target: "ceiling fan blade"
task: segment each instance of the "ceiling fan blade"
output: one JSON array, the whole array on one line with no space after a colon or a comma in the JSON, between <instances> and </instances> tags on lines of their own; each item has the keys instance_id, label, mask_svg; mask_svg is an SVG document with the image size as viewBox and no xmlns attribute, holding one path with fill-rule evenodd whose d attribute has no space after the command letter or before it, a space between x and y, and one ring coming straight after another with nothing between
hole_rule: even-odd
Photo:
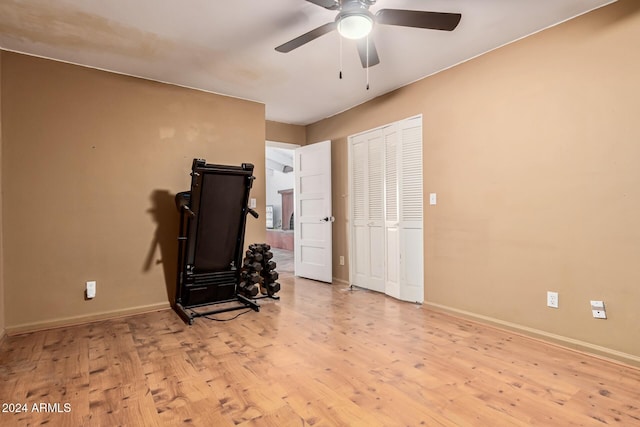
<instances>
[{"instance_id":1,"label":"ceiling fan blade","mask_svg":"<svg viewBox=\"0 0 640 427\"><path fill-rule=\"evenodd\" d=\"M366 37L361 39L357 40L357 47L361 62L363 68L371 67L376 65L380 62L377 51L374 44L372 37ZM368 56L369 58L367 63L367 42L368 44Z\"/></svg>"},{"instance_id":2,"label":"ceiling fan blade","mask_svg":"<svg viewBox=\"0 0 640 427\"><path fill-rule=\"evenodd\" d=\"M457 13L448 13L391 9L382 9L377 12L375 17L376 23L380 24L401 26L430 29L450 31L454 30L457 26L461 19L461 14Z\"/></svg>"},{"instance_id":3,"label":"ceiling fan blade","mask_svg":"<svg viewBox=\"0 0 640 427\"><path fill-rule=\"evenodd\" d=\"M284 53L287 53L317 38L329 32L333 31L336 27L336 22L330 22L308 32L281 45L275 48L276 51Z\"/></svg>"},{"instance_id":4,"label":"ceiling fan blade","mask_svg":"<svg viewBox=\"0 0 640 427\"><path fill-rule=\"evenodd\" d=\"M340 6L338 1L332 0L306 0L309 2L330 10L335 10L339 9Z\"/></svg>"}]
</instances>

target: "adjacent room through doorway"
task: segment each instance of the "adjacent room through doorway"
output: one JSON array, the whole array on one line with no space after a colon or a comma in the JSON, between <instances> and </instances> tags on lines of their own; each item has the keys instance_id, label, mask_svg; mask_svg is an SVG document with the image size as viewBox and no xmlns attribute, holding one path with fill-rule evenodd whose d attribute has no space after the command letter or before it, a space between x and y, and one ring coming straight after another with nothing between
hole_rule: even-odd
<instances>
[{"instance_id":1,"label":"adjacent room through doorway","mask_svg":"<svg viewBox=\"0 0 640 427\"><path fill-rule=\"evenodd\" d=\"M294 151L299 145L267 141L265 150L266 168L266 175L265 179L266 187L266 208L265 222L267 243L271 245L279 274L285 276L290 276L294 274L294 263L295 211L293 191L294 187Z\"/></svg>"}]
</instances>

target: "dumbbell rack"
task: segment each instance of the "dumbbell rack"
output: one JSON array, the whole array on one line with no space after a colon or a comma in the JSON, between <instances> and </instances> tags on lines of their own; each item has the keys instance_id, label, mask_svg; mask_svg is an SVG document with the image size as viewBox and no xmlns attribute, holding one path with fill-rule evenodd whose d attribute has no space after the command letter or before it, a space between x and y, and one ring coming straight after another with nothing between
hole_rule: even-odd
<instances>
[{"instance_id":1,"label":"dumbbell rack","mask_svg":"<svg viewBox=\"0 0 640 427\"><path fill-rule=\"evenodd\" d=\"M281 288L280 284L276 281L279 277L278 273L275 269L277 266L276 262L272 260L273 256L270 245L263 243L254 243L249 246L244 258L240 275L240 282L238 286L238 293L246 297L254 300L268 298L276 300L281 298L275 295Z\"/></svg>"}]
</instances>

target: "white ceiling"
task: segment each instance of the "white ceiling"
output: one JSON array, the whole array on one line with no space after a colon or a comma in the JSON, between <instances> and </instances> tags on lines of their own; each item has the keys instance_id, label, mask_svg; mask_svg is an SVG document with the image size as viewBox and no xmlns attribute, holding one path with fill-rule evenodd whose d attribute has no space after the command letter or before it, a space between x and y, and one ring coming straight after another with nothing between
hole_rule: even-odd
<instances>
[{"instance_id":1,"label":"white ceiling","mask_svg":"<svg viewBox=\"0 0 640 427\"><path fill-rule=\"evenodd\" d=\"M274 147L267 145L265 151L266 165L267 169L271 169L276 170L282 172L289 171L293 171L294 164L293 157L293 150Z\"/></svg>"},{"instance_id":2,"label":"white ceiling","mask_svg":"<svg viewBox=\"0 0 640 427\"><path fill-rule=\"evenodd\" d=\"M370 10L374 12L382 8L420 10L462 13L462 19L456 31L450 32L379 25L373 34L381 62L369 71L370 90L366 90L366 72L362 67L353 41L344 40L342 60L343 80L339 80L340 59L339 36L334 31L287 54L276 52L275 47L325 23L333 21L336 13L302 0L55 0L0 0L0 48L6 49L261 102L266 104L266 119L295 124L308 124L350 108L385 93L501 46L614 1L610 0L379 0Z\"/></svg>"}]
</instances>

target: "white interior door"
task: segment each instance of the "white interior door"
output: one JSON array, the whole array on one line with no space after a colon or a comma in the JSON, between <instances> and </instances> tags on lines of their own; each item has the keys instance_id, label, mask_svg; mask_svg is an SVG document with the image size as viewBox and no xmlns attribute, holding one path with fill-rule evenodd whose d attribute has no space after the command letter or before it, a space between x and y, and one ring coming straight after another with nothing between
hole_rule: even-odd
<instances>
[{"instance_id":1,"label":"white interior door","mask_svg":"<svg viewBox=\"0 0 640 427\"><path fill-rule=\"evenodd\" d=\"M334 219L332 215L331 190L331 141L326 141L301 147L295 150L295 159L294 172L295 176L294 193L295 210L294 215L294 263L295 275L325 282L332 282L332 224Z\"/></svg>"}]
</instances>

